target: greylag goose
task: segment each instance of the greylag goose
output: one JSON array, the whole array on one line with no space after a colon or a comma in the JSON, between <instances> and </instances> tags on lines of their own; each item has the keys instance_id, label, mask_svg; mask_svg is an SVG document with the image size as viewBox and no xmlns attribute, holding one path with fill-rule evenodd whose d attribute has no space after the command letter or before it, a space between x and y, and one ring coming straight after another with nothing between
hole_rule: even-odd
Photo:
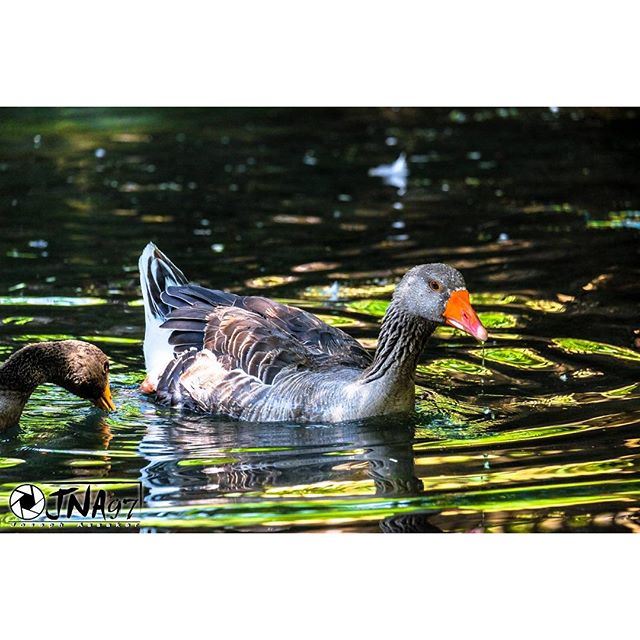
<instances>
[{"instance_id":1,"label":"greylag goose","mask_svg":"<svg viewBox=\"0 0 640 640\"><path fill-rule=\"evenodd\" d=\"M463 277L456 269L444 264L419 265L409 270L399 282L382 323L377 349L373 357L359 342L336 327L329 326L311 313L258 296L243 296L190 284L185 276L153 243L149 243L140 257L139 266L146 321L144 351L147 376L140 390L154 394L159 403L255 422L289 421L298 422L335 422L414 411L415 367L424 345L437 326L446 323L468 333L483 342L488 334L471 306Z\"/></svg>"},{"instance_id":2,"label":"greylag goose","mask_svg":"<svg viewBox=\"0 0 640 640\"><path fill-rule=\"evenodd\" d=\"M90 400L93 404L106 411L115 409L111 395L109 383L109 362L107 356L98 348L90 343L74 340L66 340L54 342L45 342L29 345L12 354L6 362L0 366L0 430L17 424L27 401L37 386L46 382L53 383L84 399Z\"/></svg>"}]
</instances>

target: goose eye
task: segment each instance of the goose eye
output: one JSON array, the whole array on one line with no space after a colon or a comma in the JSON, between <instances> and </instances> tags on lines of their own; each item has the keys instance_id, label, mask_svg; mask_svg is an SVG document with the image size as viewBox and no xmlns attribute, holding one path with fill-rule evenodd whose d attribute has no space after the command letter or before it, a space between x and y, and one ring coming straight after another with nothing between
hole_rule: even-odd
<instances>
[{"instance_id":1,"label":"goose eye","mask_svg":"<svg viewBox=\"0 0 640 640\"><path fill-rule=\"evenodd\" d=\"M109 362L105 362L103 368L105 373L108 373L109 371Z\"/></svg>"},{"instance_id":2,"label":"goose eye","mask_svg":"<svg viewBox=\"0 0 640 640\"><path fill-rule=\"evenodd\" d=\"M432 279L429 283L430 288L434 291L438 292L442 289L442 285L438 282Z\"/></svg>"}]
</instances>

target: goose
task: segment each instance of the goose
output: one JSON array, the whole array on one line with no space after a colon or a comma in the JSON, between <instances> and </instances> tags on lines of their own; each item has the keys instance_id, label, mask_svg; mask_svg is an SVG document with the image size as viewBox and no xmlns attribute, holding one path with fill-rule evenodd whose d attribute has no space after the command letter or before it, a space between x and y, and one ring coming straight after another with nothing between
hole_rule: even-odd
<instances>
[{"instance_id":1,"label":"goose","mask_svg":"<svg viewBox=\"0 0 640 640\"><path fill-rule=\"evenodd\" d=\"M18 424L24 408L32 393L40 384L48 382L53 383L84 399L88 399L96 406L106 411L115 410L109 384L109 361L106 355L96 346L87 342L76 340L64 340L62 341L44 342L28 345L15 352L0 367L0 431Z\"/></svg>"},{"instance_id":2,"label":"goose","mask_svg":"<svg viewBox=\"0 0 640 640\"><path fill-rule=\"evenodd\" d=\"M422 349L437 326L445 323L469 333L481 342L487 340L487 332L472 307L464 279L456 269L445 264L425 264L411 268L398 283L382 322L376 353L372 356L357 340L306 311L259 296L244 296L194 285L152 242L148 244L138 259L145 315L144 351L146 376L140 390L153 395L160 404L253 422L313 422L330 423L356 420L382 415L411 413L415 406L415 368Z\"/></svg>"}]
</instances>

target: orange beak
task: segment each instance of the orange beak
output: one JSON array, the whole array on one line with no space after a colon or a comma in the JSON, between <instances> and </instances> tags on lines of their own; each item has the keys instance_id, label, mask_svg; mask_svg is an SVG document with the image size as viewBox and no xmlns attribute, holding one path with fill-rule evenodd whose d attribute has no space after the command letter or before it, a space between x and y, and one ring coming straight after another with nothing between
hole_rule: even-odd
<instances>
[{"instance_id":1,"label":"orange beak","mask_svg":"<svg viewBox=\"0 0 640 640\"><path fill-rule=\"evenodd\" d=\"M107 382L102 394L99 398L93 401L93 404L98 407L105 411L114 411L116 408L112 399L109 383Z\"/></svg>"},{"instance_id":2,"label":"orange beak","mask_svg":"<svg viewBox=\"0 0 640 640\"><path fill-rule=\"evenodd\" d=\"M487 340L488 336L487 332L471 305L468 291L463 289L452 292L443 314L446 324L462 330L476 338L479 341L483 342Z\"/></svg>"}]
</instances>

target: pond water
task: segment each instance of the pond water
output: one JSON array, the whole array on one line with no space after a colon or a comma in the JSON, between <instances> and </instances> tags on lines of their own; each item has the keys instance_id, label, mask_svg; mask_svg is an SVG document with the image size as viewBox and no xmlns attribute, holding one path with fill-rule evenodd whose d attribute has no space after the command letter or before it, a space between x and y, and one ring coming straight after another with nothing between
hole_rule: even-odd
<instances>
[{"instance_id":1,"label":"pond water","mask_svg":"<svg viewBox=\"0 0 640 640\"><path fill-rule=\"evenodd\" d=\"M29 342L78 336L98 344L112 359L112 388L118 411L107 416L59 388L44 385L33 395L19 426L0 434L0 527L10 527L6 497L18 483L79 479L143 481L142 531L289 531L640 531L640 259L640 111L601 109L490 109L182 109L27 109L0 110L0 361ZM452 329L439 328L421 359L415 417L333 425L254 425L161 409L137 390L143 376L143 322L136 258L151 239L195 281L211 287L278 298L312 311L372 346L393 285L408 267L424 262L445 261L463 271L475 305L491 335L485 347ZM407 171L373 171L405 153Z\"/></svg>"}]
</instances>

